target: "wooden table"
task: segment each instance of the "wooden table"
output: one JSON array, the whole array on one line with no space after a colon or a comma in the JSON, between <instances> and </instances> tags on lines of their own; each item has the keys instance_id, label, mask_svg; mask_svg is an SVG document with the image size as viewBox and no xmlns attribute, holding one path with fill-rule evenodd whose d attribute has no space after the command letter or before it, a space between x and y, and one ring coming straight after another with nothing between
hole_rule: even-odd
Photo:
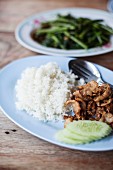
<instances>
[{"instance_id":1,"label":"wooden table","mask_svg":"<svg viewBox=\"0 0 113 170\"><path fill-rule=\"evenodd\" d=\"M35 137L21 129L13 123L0 111L0 170L7 170L5 169L16 170L26 169L33 170L37 169L40 170L57 170L57 169L61 170L65 169L66 170L94 170L92 169L99 170L101 169L106 170L113 170L113 151L103 152L85 152L76 150L72 150L60 147L44 141ZM59 8L64 7L88 7L102 9L107 10L107 0L97 0L93 1L89 0L80 1L76 0L67 0L69 1L63 0L0 0L0 66L1 68L12 61L18 58L22 58L31 55L36 55L36 53L30 51L19 45L17 41L15 40L14 31L18 23L28 16L32 14L47 10ZM113 52L107 54L86 58L88 60L104 66L112 70L113 70Z\"/></svg>"}]
</instances>

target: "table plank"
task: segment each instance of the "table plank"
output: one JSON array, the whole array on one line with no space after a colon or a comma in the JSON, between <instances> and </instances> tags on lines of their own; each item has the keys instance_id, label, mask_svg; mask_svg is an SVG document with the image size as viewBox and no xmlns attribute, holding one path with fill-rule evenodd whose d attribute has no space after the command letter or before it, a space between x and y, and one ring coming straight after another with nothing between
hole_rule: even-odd
<instances>
[{"instance_id":1,"label":"table plank","mask_svg":"<svg viewBox=\"0 0 113 170\"><path fill-rule=\"evenodd\" d=\"M16 42L18 41L16 41L14 33L10 32L0 32L0 68L1 68L10 62L15 60L21 58L28 56L36 55L37 54L33 52L28 50L20 45L20 44Z\"/></svg>"},{"instance_id":2,"label":"table plank","mask_svg":"<svg viewBox=\"0 0 113 170\"><path fill-rule=\"evenodd\" d=\"M76 0L67 0L69 1L63 0L31 0L10 0L0 0L0 31L14 31L14 30L18 24L20 22L27 17L36 13L49 10L58 8L71 7L87 7L101 9L106 10L106 4L107 0L96 0L93 2L89 0L80 1Z\"/></svg>"}]
</instances>

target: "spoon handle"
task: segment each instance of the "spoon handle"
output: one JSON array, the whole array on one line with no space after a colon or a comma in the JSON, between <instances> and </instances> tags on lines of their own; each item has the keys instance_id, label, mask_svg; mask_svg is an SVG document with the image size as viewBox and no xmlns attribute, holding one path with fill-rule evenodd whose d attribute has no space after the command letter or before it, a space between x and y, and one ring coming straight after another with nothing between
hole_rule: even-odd
<instances>
[{"instance_id":1,"label":"spoon handle","mask_svg":"<svg viewBox=\"0 0 113 170\"><path fill-rule=\"evenodd\" d=\"M105 84L103 83L109 84L113 91L113 85L107 82L102 79L98 79L100 80L96 81L100 84L99 85Z\"/></svg>"}]
</instances>

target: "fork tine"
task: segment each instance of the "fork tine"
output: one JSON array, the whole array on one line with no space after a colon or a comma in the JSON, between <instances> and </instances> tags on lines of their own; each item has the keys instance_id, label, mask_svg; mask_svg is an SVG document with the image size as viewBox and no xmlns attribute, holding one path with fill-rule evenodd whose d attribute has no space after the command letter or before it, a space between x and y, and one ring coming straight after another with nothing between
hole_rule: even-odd
<instances>
[{"instance_id":1,"label":"fork tine","mask_svg":"<svg viewBox=\"0 0 113 170\"><path fill-rule=\"evenodd\" d=\"M81 60L80 62L80 60L76 60L76 63L75 60L71 60L69 63L69 68L72 68L74 70L80 69L79 70L82 72L80 73L86 77L85 74L87 75L87 79L89 77L97 78L96 77L90 70L88 70L86 62ZM73 68L72 67L73 65Z\"/></svg>"},{"instance_id":2,"label":"fork tine","mask_svg":"<svg viewBox=\"0 0 113 170\"><path fill-rule=\"evenodd\" d=\"M92 72L87 69L87 63L86 65L85 61L80 60L76 60L76 62L75 64L75 60L71 60L73 61L70 61L70 66L74 65L76 68L78 66L81 70L82 71L85 73L90 76L94 76L94 74L92 73L90 73Z\"/></svg>"},{"instance_id":3,"label":"fork tine","mask_svg":"<svg viewBox=\"0 0 113 170\"><path fill-rule=\"evenodd\" d=\"M73 73L74 73L80 77L85 77L83 78L88 79L89 76L87 75L78 68L76 66L72 65L71 66L72 71L73 69Z\"/></svg>"},{"instance_id":4,"label":"fork tine","mask_svg":"<svg viewBox=\"0 0 113 170\"><path fill-rule=\"evenodd\" d=\"M80 65L75 65L76 68L82 72L82 74L89 76L91 75L84 69L85 68L78 66Z\"/></svg>"},{"instance_id":5,"label":"fork tine","mask_svg":"<svg viewBox=\"0 0 113 170\"><path fill-rule=\"evenodd\" d=\"M94 76L94 74L87 69L85 61L82 65L79 61L78 64L78 65L87 75Z\"/></svg>"}]
</instances>

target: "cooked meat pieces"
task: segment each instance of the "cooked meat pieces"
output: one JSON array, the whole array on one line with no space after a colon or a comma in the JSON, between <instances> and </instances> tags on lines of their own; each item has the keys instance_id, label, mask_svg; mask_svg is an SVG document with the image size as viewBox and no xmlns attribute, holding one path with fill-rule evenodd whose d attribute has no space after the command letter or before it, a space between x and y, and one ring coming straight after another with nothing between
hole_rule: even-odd
<instances>
[{"instance_id":1,"label":"cooked meat pieces","mask_svg":"<svg viewBox=\"0 0 113 170\"><path fill-rule=\"evenodd\" d=\"M81 93L80 94L80 90L76 90L73 94L75 96L77 97L75 98L81 98L82 100L83 97Z\"/></svg>"},{"instance_id":2,"label":"cooked meat pieces","mask_svg":"<svg viewBox=\"0 0 113 170\"><path fill-rule=\"evenodd\" d=\"M94 81L92 81L82 86L79 86L78 89L82 91L81 92L82 96L88 95L91 96L94 94L92 93L97 93L98 89L98 83Z\"/></svg>"},{"instance_id":3,"label":"cooked meat pieces","mask_svg":"<svg viewBox=\"0 0 113 170\"><path fill-rule=\"evenodd\" d=\"M79 88L80 90L83 89L88 89L92 91L93 92L97 89L98 85L98 83L96 81L92 80L92 81L84 85L80 86L78 86L78 90Z\"/></svg>"},{"instance_id":4,"label":"cooked meat pieces","mask_svg":"<svg viewBox=\"0 0 113 170\"><path fill-rule=\"evenodd\" d=\"M75 102L76 100L79 104L81 108L81 109L85 111L86 109L86 102L82 99L80 98L76 98Z\"/></svg>"},{"instance_id":5,"label":"cooked meat pieces","mask_svg":"<svg viewBox=\"0 0 113 170\"><path fill-rule=\"evenodd\" d=\"M73 110L75 114L76 112L76 116L79 120L80 118L80 114L81 108L79 102L75 100L70 100L66 102L66 105L70 106L69 105L73 107Z\"/></svg>"},{"instance_id":6,"label":"cooked meat pieces","mask_svg":"<svg viewBox=\"0 0 113 170\"><path fill-rule=\"evenodd\" d=\"M110 104L111 102L112 104L113 98L111 98L107 100L103 100L105 101L100 105L102 106L106 106Z\"/></svg>"},{"instance_id":7,"label":"cooked meat pieces","mask_svg":"<svg viewBox=\"0 0 113 170\"><path fill-rule=\"evenodd\" d=\"M92 81L82 86L78 86L78 90L76 90L73 94L74 96L80 98L84 98L85 101L87 101L91 100L93 95L96 95L94 94L98 92L98 83L94 81Z\"/></svg>"},{"instance_id":8,"label":"cooked meat pieces","mask_svg":"<svg viewBox=\"0 0 113 170\"><path fill-rule=\"evenodd\" d=\"M109 112L113 113L113 102L111 103L110 104L105 106L106 110L106 112L111 113Z\"/></svg>"},{"instance_id":9,"label":"cooked meat pieces","mask_svg":"<svg viewBox=\"0 0 113 170\"><path fill-rule=\"evenodd\" d=\"M66 117L65 115L64 120L65 118L64 129L67 125L68 124L71 122L73 122L73 117L72 116L68 116Z\"/></svg>"},{"instance_id":10,"label":"cooked meat pieces","mask_svg":"<svg viewBox=\"0 0 113 170\"><path fill-rule=\"evenodd\" d=\"M113 123L113 114L111 113L109 113L105 115L105 121L110 124L111 123Z\"/></svg>"},{"instance_id":11,"label":"cooked meat pieces","mask_svg":"<svg viewBox=\"0 0 113 170\"><path fill-rule=\"evenodd\" d=\"M92 111L90 110L95 110L96 106L96 103L92 100L88 102L87 106L87 110Z\"/></svg>"},{"instance_id":12,"label":"cooked meat pieces","mask_svg":"<svg viewBox=\"0 0 113 170\"><path fill-rule=\"evenodd\" d=\"M67 122L74 120L84 120L82 119L89 120L93 120L102 121L107 123L111 125L113 125L113 92L109 85L110 84L102 84L100 87L97 82L93 81L90 82L82 86L78 86L78 89L73 92L72 96L72 100L69 100L65 103L67 108L68 107L73 108L74 116L70 116L72 117L70 119L67 115Z\"/></svg>"},{"instance_id":13,"label":"cooked meat pieces","mask_svg":"<svg viewBox=\"0 0 113 170\"><path fill-rule=\"evenodd\" d=\"M105 88L104 89L103 93L94 98L95 103L96 102L101 101L109 97L109 96L112 92L111 87L110 89L110 85L106 84L101 85Z\"/></svg>"}]
</instances>

